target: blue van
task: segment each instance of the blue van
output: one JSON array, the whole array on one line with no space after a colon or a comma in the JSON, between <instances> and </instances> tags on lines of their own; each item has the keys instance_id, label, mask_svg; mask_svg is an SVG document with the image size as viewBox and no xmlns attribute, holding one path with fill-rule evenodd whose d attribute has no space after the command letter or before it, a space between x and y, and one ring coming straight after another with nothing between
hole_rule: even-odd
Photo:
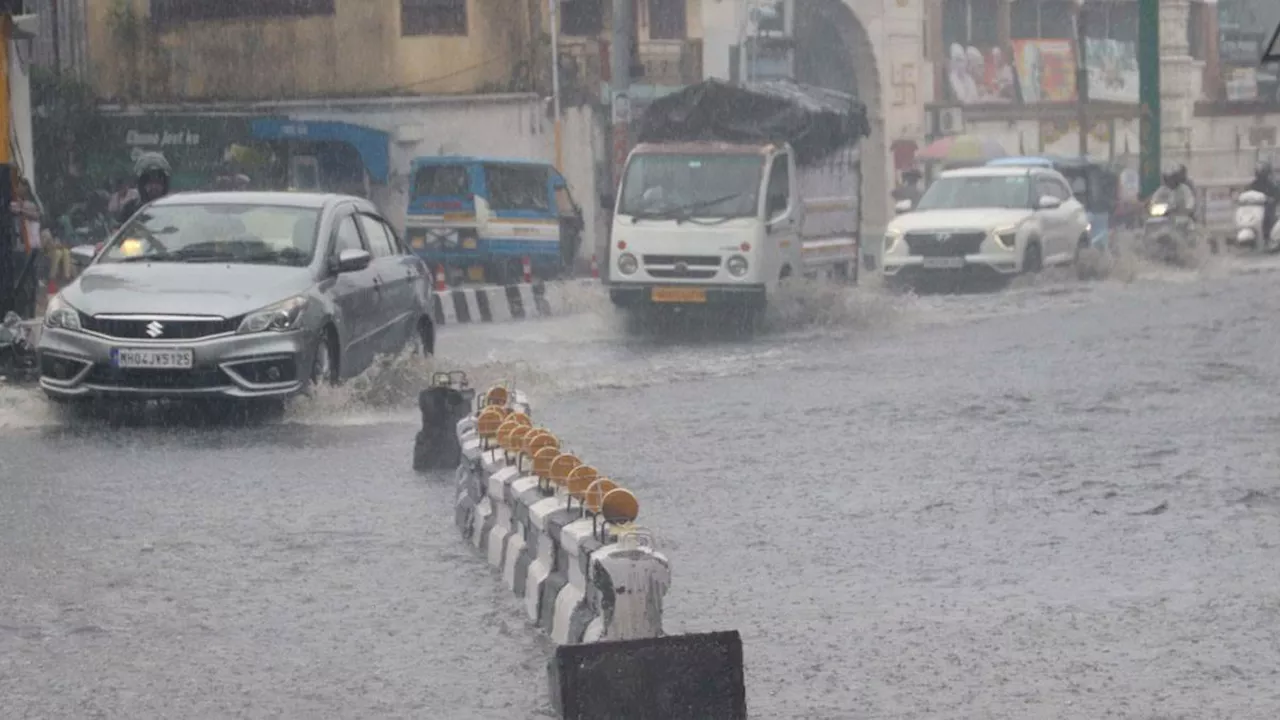
<instances>
[{"instance_id":1,"label":"blue van","mask_svg":"<svg viewBox=\"0 0 1280 720\"><path fill-rule=\"evenodd\" d=\"M548 162L523 159L442 156L416 158L412 162L405 235L411 248L434 269L440 264L455 282L462 275L469 280L508 284L521 279L524 261L527 257L536 278L548 279L572 272L584 231L581 207L575 202L564 177Z\"/></svg>"}]
</instances>

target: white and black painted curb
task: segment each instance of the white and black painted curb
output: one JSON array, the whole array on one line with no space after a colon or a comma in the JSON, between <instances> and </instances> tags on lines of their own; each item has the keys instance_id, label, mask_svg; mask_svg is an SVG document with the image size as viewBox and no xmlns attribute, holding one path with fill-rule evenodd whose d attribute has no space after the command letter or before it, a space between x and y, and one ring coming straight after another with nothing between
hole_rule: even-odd
<instances>
[{"instance_id":1,"label":"white and black painted curb","mask_svg":"<svg viewBox=\"0 0 1280 720\"><path fill-rule=\"evenodd\" d=\"M538 282L526 284L463 287L432 292L433 318L437 325L498 322L529 319L551 315L551 309L547 299L546 283Z\"/></svg>"},{"instance_id":2,"label":"white and black painted curb","mask_svg":"<svg viewBox=\"0 0 1280 720\"><path fill-rule=\"evenodd\" d=\"M456 426L463 456L458 471L456 519L463 536L495 567L501 570L505 584L524 604L528 618L558 645L662 637L662 604L671 579L668 559L653 548L650 534L636 527L614 534L603 520L572 499L563 488L543 489L549 484L532 474L529 456L499 448L487 449L477 430L477 416L489 395L478 396L476 410ZM528 401L522 393L512 391L507 408L512 413L530 414Z\"/></svg>"}]
</instances>

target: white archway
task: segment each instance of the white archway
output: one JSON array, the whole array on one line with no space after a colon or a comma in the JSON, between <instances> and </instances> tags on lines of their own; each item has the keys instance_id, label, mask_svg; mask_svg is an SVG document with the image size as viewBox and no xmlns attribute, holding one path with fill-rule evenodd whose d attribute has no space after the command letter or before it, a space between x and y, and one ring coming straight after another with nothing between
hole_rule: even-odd
<instances>
[{"instance_id":1,"label":"white archway","mask_svg":"<svg viewBox=\"0 0 1280 720\"><path fill-rule=\"evenodd\" d=\"M866 105L872 133L863 143L863 238L880 238L890 218L888 197L891 187L883 113L880 73L873 45L865 27L844 0L795 0L795 17L794 26L796 81L852 94Z\"/></svg>"}]
</instances>

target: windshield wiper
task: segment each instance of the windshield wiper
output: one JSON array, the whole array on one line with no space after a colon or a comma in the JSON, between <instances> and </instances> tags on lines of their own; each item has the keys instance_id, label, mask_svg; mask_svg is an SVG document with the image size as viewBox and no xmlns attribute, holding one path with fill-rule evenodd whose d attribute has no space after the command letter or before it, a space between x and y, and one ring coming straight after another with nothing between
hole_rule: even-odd
<instances>
[{"instance_id":1,"label":"windshield wiper","mask_svg":"<svg viewBox=\"0 0 1280 720\"><path fill-rule=\"evenodd\" d=\"M744 192L738 192L725 196L667 208L659 211L632 214L633 225L638 219L674 219L678 224L693 219L695 211L743 196ZM719 215L715 216L727 219L732 215Z\"/></svg>"}]
</instances>

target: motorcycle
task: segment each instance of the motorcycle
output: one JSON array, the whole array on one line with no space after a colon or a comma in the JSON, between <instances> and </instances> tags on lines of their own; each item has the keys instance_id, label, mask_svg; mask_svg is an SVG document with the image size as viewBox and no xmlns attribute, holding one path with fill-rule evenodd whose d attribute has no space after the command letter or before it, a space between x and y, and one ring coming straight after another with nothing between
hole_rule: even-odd
<instances>
[{"instance_id":1,"label":"motorcycle","mask_svg":"<svg viewBox=\"0 0 1280 720\"><path fill-rule=\"evenodd\" d=\"M1236 232L1234 238L1234 245L1254 247L1260 252L1275 252L1280 246L1280 222L1275 222L1269 232L1263 227L1267 206L1275 201L1262 192L1247 189L1238 196L1235 217Z\"/></svg>"},{"instance_id":2,"label":"motorcycle","mask_svg":"<svg viewBox=\"0 0 1280 720\"><path fill-rule=\"evenodd\" d=\"M1191 264L1196 246L1196 237L1194 221L1187 211L1176 208L1169 203L1156 200L1149 205L1143 228L1142 245L1147 255L1157 261L1178 266L1187 266Z\"/></svg>"}]
</instances>

